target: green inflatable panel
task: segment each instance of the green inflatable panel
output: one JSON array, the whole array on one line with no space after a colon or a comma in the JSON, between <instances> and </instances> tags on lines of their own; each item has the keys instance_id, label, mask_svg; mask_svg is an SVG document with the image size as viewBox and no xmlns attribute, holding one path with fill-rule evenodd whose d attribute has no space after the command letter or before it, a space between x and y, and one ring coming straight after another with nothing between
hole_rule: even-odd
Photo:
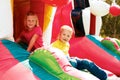
<instances>
[{"instance_id":1,"label":"green inflatable panel","mask_svg":"<svg viewBox=\"0 0 120 80\"><path fill-rule=\"evenodd\" d=\"M34 51L32 55L30 55L29 59L33 62L42 67L51 74L57 77L61 80L81 80L79 79L64 72L59 65L55 58L51 53L50 51L43 49L38 49Z\"/></svg>"},{"instance_id":2,"label":"green inflatable panel","mask_svg":"<svg viewBox=\"0 0 120 80\"><path fill-rule=\"evenodd\" d=\"M104 39L101 42L103 46L104 45L106 48L110 49L112 51L115 53L120 55L120 51L118 49L120 49L119 47L120 47L120 41L118 39L112 39L113 41L110 40ZM118 49L115 47L116 46L118 47ZM115 41L113 42L113 41ZM114 43L115 42L115 43Z\"/></svg>"}]
</instances>

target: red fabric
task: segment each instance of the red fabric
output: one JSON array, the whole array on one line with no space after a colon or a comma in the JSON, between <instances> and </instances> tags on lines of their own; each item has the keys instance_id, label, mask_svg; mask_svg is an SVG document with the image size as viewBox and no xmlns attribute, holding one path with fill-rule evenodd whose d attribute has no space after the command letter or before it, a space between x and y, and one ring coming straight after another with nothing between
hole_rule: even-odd
<instances>
[{"instance_id":1,"label":"red fabric","mask_svg":"<svg viewBox=\"0 0 120 80\"><path fill-rule=\"evenodd\" d=\"M39 24L43 31L44 18L44 15L45 3L40 0L30 0L30 10L35 12L37 15L39 19Z\"/></svg>"},{"instance_id":2,"label":"red fabric","mask_svg":"<svg viewBox=\"0 0 120 80\"><path fill-rule=\"evenodd\" d=\"M53 6L62 6L68 3L70 0L41 0L45 3Z\"/></svg>"},{"instance_id":3,"label":"red fabric","mask_svg":"<svg viewBox=\"0 0 120 80\"><path fill-rule=\"evenodd\" d=\"M52 36L52 43L55 39L56 40L57 37L61 26L64 25L68 25L72 27L71 17L72 3L71 1L70 3L65 5L66 6L57 7L57 11L56 11L53 23Z\"/></svg>"},{"instance_id":4,"label":"red fabric","mask_svg":"<svg viewBox=\"0 0 120 80\"><path fill-rule=\"evenodd\" d=\"M90 33L91 35L95 35L96 23L96 17L92 14L91 13L90 24Z\"/></svg>"},{"instance_id":5,"label":"red fabric","mask_svg":"<svg viewBox=\"0 0 120 80\"><path fill-rule=\"evenodd\" d=\"M14 59L14 58L10 53L8 50L9 49L5 49L7 48L1 43L3 42L0 42L0 77L9 69L13 66L17 64L19 62L15 60Z\"/></svg>"},{"instance_id":6,"label":"red fabric","mask_svg":"<svg viewBox=\"0 0 120 80\"><path fill-rule=\"evenodd\" d=\"M119 72L120 66L120 61L111 55L101 48L94 43L86 37L83 37L79 38L72 38L70 42L71 45L70 50L70 56L76 56L80 58L87 58L91 60L104 69L108 70L119 76L120 76L120 70Z\"/></svg>"},{"instance_id":7,"label":"red fabric","mask_svg":"<svg viewBox=\"0 0 120 80\"><path fill-rule=\"evenodd\" d=\"M30 41L34 34L40 35L39 36L39 37L36 41L34 45L34 47L35 49L40 47L43 46L42 33L42 31L40 27L35 27L30 31L29 31L25 29L20 35L21 39L23 39L24 42L28 44L29 44Z\"/></svg>"},{"instance_id":8,"label":"red fabric","mask_svg":"<svg viewBox=\"0 0 120 80\"><path fill-rule=\"evenodd\" d=\"M41 80L39 78L34 75L31 71L32 70L30 70L26 67L13 57L13 54L12 56L10 52L2 43L1 41L0 44L0 80Z\"/></svg>"}]
</instances>

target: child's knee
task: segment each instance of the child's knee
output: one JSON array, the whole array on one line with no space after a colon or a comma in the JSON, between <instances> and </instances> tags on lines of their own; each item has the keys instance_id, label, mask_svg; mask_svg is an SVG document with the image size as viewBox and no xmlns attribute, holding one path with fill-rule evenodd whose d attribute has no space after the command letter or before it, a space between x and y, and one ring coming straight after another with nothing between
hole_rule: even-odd
<instances>
[{"instance_id":1,"label":"child's knee","mask_svg":"<svg viewBox=\"0 0 120 80\"><path fill-rule=\"evenodd\" d=\"M69 61L73 67L77 67L77 63L76 59L72 58L69 60Z\"/></svg>"}]
</instances>

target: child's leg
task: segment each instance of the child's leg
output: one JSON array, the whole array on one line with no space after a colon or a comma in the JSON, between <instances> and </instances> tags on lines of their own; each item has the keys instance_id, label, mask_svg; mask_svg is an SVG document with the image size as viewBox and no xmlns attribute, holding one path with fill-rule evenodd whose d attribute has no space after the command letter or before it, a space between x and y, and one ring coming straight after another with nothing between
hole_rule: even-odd
<instances>
[{"instance_id":1,"label":"child's leg","mask_svg":"<svg viewBox=\"0 0 120 80\"><path fill-rule=\"evenodd\" d=\"M28 45L25 43L21 41L22 42L17 43L24 49L27 50Z\"/></svg>"},{"instance_id":2,"label":"child's leg","mask_svg":"<svg viewBox=\"0 0 120 80\"><path fill-rule=\"evenodd\" d=\"M92 74L97 77L101 80L106 80L107 79L107 75L106 72L99 67L93 62L89 60L85 59L80 59L78 58L76 59L77 63L77 67L76 68L80 70L86 69Z\"/></svg>"}]
</instances>

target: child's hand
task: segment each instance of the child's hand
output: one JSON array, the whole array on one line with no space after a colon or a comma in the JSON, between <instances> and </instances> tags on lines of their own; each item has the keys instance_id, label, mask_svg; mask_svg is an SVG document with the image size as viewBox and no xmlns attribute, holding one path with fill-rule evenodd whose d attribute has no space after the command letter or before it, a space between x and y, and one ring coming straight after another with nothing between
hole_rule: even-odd
<instances>
[{"instance_id":1,"label":"child's hand","mask_svg":"<svg viewBox=\"0 0 120 80\"><path fill-rule=\"evenodd\" d=\"M33 55L33 52L31 52L30 55Z\"/></svg>"}]
</instances>

